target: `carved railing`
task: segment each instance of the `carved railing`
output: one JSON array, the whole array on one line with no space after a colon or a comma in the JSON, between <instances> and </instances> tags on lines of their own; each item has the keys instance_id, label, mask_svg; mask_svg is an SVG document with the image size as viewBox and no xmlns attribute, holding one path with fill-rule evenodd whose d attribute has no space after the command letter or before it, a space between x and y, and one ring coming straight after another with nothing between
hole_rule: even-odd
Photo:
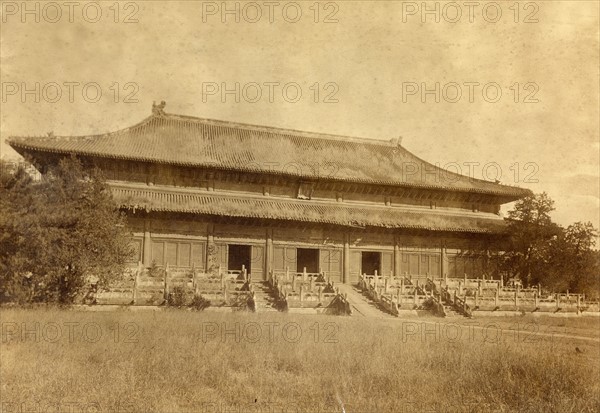
<instances>
[{"instance_id":1,"label":"carved railing","mask_svg":"<svg viewBox=\"0 0 600 413\"><path fill-rule=\"evenodd\" d=\"M298 308L329 308L333 305L339 311L349 314L350 305L346 306L348 311L344 310L347 298L341 295L330 279L326 272L314 273L308 273L305 268L301 273L295 272L291 272L287 268L286 271L275 271L271 270L268 275L268 283L275 296L278 307L283 309Z\"/></svg>"}]
</instances>

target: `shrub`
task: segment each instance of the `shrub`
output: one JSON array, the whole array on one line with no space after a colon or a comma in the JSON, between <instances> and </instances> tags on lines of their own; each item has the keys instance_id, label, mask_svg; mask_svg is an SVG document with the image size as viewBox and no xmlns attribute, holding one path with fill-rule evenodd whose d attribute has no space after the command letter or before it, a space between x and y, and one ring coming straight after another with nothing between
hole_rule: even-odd
<instances>
[{"instance_id":1,"label":"shrub","mask_svg":"<svg viewBox=\"0 0 600 413\"><path fill-rule=\"evenodd\" d=\"M207 308L211 305L211 302L208 300L199 295L195 295L191 302L190 306L193 310L200 311L201 311Z\"/></svg>"},{"instance_id":2,"label":"shrub","mask_svg":"<svg viewBox=\"0 0 600 413\"><path fill-rule=\"evenodd\" d=\"M187 305L188 300L188 296L187 292L185 288L181 286L175 286L172 292L169 293L168 298L168 305L175 307L182 307Z\"/></svg>"}]
</instances>

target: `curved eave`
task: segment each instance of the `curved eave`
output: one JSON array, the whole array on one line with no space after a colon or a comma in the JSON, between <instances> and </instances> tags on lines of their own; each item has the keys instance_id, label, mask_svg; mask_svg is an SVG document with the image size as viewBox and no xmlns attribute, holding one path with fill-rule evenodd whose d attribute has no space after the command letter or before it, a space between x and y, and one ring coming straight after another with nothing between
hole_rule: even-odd
<instances>
[{"instance_id":1,"label":"curved eave","mask_svg":"<svg viewBox=\"0 0 600 413\"><path fill-rule=\"evenodd\" d=\"M325 224L350 228L371 228L394 229L413 230L437 232L451 232L481 234L502 234L506 231L495 231L487 229L482 229L458 227L434 227L422 225L385 225L363 224L358 223L354 224L346 224L340 223L334 220L326 219L318 220L278 217L267 217L256 214L248 214L236 213L226 214L211 213L204 211L191 208L153 207L149 207L138 204L120 204L119 207L124 210L152 212L175 213L180 213L207 216L243 218L263 220L295 222Z\"/></svg>"},{"instance_id":2,"label":"curved eave","mask_svg":"<svg viewBox=\"0 0 600 413\"><path fill-rule=\"evenodd\" d=\"M25 153L20 150L26 151L41 152L63 155L69 155L73 154L83 156L145 162L187 167L199 167L227 171L232 171L246 173L256 173L295 178L337 182L393 186L409 188L418 188L442 191L454 191L464 193L470 193L492 195L500 197L506 202L511 202L532 194L530 190L523 188L515 188L499 185L502 190L475 188L455 188L442 185L418 184L388 180L379 180L355 178L351 179L325 177L299 173L293 174L273 170L267 171L257 168L242 167L232 168L198 162L188 162L153 158L133 155L129 156L93 151L88 151L41 147L24 142L27 137L9 137L6 142L24 157ZM95 136L109 136L109 134Z\"/></svg>"}]
</instances>

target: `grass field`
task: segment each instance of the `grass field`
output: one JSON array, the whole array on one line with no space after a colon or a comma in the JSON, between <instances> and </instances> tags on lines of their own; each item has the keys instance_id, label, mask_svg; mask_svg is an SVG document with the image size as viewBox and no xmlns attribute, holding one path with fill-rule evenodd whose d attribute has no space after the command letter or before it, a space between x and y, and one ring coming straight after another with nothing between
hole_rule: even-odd
<instances>
[{"instance_id":1,"label":"grass field","mask_svg":"<svg viewBox=\"0 0 600 413\"><path fill-rule=\"evenodd\" d=\"M600 412L600 350L598 338L598 318L555 319L547 318L518 318L459 320L452 325L434 317L394 320L268 313L264 314L169 311L84 312L53 309L2 309L2 337L0 373L2 412L234 412ZM583 335L580 339L558 335Z\"/></svg>"}]
</instances>

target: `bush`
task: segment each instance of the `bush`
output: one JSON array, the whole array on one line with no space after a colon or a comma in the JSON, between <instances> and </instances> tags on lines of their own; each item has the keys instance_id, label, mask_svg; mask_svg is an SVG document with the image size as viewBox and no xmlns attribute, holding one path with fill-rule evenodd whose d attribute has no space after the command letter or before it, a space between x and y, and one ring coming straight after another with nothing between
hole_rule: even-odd
<instances>
[{"instance_id":1,"label":"bush","mask_svg":"<svg viewBox=\"0 0 600 413\"><path fill-rule=\"evenodd\" d=\"M174 287L172 292L169 293L168 298L168 305L175 307L182 307L187 305L188 301L188 294L185 288L181 286Z\"/></svg>"},{"instance_id":2,"label":"bush","mask_svg":"<svg viewBox=\"0 0 600 413\"><path fill-rule=\"evenodd\" d=\"M197 311L201 311L207 308L211 305L211 301L207 300L201 296L197 295L198 296L194 296L190 305L192 309Z\"/></svg>"}]
</instances>

